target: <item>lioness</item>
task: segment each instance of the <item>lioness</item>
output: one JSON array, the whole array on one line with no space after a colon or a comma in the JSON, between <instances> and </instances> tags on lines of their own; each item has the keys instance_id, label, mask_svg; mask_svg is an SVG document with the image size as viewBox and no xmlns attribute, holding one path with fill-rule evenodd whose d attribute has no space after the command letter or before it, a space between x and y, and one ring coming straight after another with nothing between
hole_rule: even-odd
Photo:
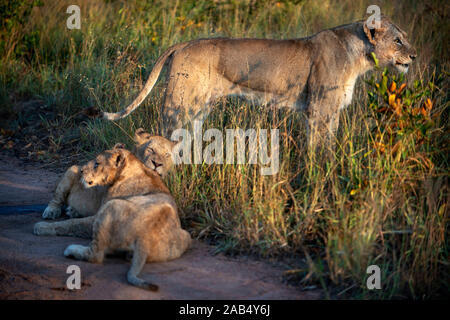
<instances>
[{"instance_id":1,"label":"lioness","mask_svg":"<svg viewBox=\"0 0 450 320\"><path fill-rule=\"evenodd\" d=\"M100 207L105 196L106 187L85 188L81 181L81 167L75 165L68 169L59 183L56 189L54 196L43 213L43 218L48 219L54 219L61 216L61 208L63 204L67 204L66 214L71 218L84 217L94 215ZM161 136L153 136L140 128L135 131L134 139L135 143L134 152L138 158L148 167L156 171L159 175L163 177L172 169L173 165L172 151L175 147L175 143ZM115 148L121 147L121 144L116 144Z\"/></svg>"},{"instance_id":2,"label":"lioness","mask_svg":"<svg viewBox=\"0 0 450 320\"><path fill-rule=\"evenodd\" d=\"M189 233L182 229L180 223L175 202L158 174L147 167L130 152L122 148L116 148L102 153L82 167L80 176L82 183L87 190L97 187L106 188L102 200L102 205L95 216L73 220L81 221L87 225L92 222L92 241L89 246L73 245L68 246L64 252L64 256L71 256L76 259L99 263L103 261L105 253L117 250L133 251L132 264L127 276L128 282L136 286L151 290L158 290L156 286L137 277L146 261L151 262L172 260L182 255L192 242ZM48 225L55 225L60 222L56 222Z\"/></svg>"},{"instance_id":3,"label":"lioness","mask_svg":"<svg viewBox=\"0 0 450 320\"><path fill-rule=\"evenodd\" d=\"M305 111L308 117L309 136L314 138L316 130L329 135L336 131L339 120L339 110L350 104L355 83L358 77L374 67L374 62L371 53L375 54L381 67L393 66L399 71L405 73L416 56L416 52L406 38L406 33L383 16L378 28L370 29L365 20L325 30L306 38L286 40L252 39L231 39L225 38L201 39L175 45L163 53L157 61L142 91L126 109L116 113L101 112L95 108L90 108L86 113L112 120L124 118L139 106L151 91L164 65L168 63L168 76L163 107L165 118L165 135L169 136L171 130L178 128L195 118L201 118L207 113L209 105L219 98L234 95L241 96L261 104L271 104L279 107L283 106Z\"/></svg>"}]
</instances>

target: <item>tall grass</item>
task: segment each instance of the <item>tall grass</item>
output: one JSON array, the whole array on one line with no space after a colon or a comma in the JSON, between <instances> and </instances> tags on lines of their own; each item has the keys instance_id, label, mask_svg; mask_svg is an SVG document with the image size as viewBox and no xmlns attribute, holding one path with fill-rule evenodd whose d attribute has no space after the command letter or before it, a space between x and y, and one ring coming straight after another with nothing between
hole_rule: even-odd
<instances>
[{"instance_id":1,"label":"tall grass","mask_svg":"<svg viewBox=\"0 0 450 320\"><path fill-rule=\"evenodd\" d=\"M304 262L308 267L293 271L302 287L312 284L323 287L328 297L388 298L425 298L446 296L449 290L448 237L449 208L448 165L448 71L448 6L436 1L377 1L383 12L407 31L411 42L418 48L418 57L406 80L376 70L358 82L352 105L342 113L334 152L314 153L306 151L304 115L283 110L266 109L240 101L220 101L205 123L204 128L278 128L280 132L280 171L274 176L261 176L258 165L181 165L166 180L180 207L183 223L195 237L214 243L219 251L234 253L251 253L266 257L285 257ZM66 119L89 105L112 111L121 109L137 95L158 56L170 45L195 38L217 36L287 38L306 36L325 28L361 19L371 1L207 1L44 1L44 6L34 9L28 23L11 30L0 59L0 95L3 109L19 100L37 96ZM80 128L81 144L87 157L122 140L131 146L131 136L136 128L143 127L154 133L160 132L162 80L143 105L129 117L116 123L101 121L72 122L72 126ZM388 96L395 91L379 91L384 82L388 85L407 83L405 91L397 94L405 118L397 116ZM378 264L382 272L382 290L366 290L367 265ZM78 4L81 9L81 30L68 30L65 26L67 5ZM21 51L14 50L24 36L38 30L38 41ZM427 109L427 98L433 104ZM420 114L411 114L415 107Z\"/></svg>"}]
</instances>

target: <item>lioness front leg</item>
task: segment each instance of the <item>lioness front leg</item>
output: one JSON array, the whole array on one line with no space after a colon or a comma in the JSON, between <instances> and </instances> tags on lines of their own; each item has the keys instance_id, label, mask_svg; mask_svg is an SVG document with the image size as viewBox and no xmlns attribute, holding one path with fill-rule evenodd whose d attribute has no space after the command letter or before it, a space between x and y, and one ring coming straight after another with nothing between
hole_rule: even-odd
<instances>
[{"instance_id":1,"label":"lioness front leg","mask_svg":"<svg viewBox=\"0 0 450 320\"><path fill-rule=\"evenodd\" d=\"M55 222L39 222L35 224L34 229L34 234L41 236L71 236L83 238L92 238L92 230L95 216L84 217L86 218L72 219Z\"/></svg>"},{"instance_id":2,"label":"lioness front leg","mask_svg":"<svg viewBox=\"0 0 450 320\"><path fill-rule=\"evenodd\" d=\"M54 194L53 199L49 203L43 213L42 217L45 219L55 219L61 216L61 208L66 201L69 194L75 182L79 181L80 177L80 166L71 166L65 173L63 177L59 183Z\"/></svg>"},{"instance_id":3,"label":"lioness front leg","mask_svg":"<svg viewBox=\"0 0 450 320\"><path fill-rule=\"evenodd\" d=\"M313 150L317 150L323 147L329 150L334 151L336 146L337 138L336 136L338 128L339 122L339 111L335 114L331 114L326 116L318 117L309 117L307 125L307 139L308 149Z\"/></svg>"}]
</instances>

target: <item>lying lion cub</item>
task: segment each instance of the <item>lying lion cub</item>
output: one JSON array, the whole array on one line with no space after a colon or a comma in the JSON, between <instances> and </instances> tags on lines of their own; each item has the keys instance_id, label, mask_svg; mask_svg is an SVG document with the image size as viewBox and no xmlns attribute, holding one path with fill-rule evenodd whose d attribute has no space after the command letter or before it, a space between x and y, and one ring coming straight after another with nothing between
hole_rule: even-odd
<instances>
[{"instance_id":1,"label":"lying lion cub","mask_svg":"<svg viewBox=\"0 0 450 320\"><path fill-rule=\"evenodd\" d=\"M81 171L80 166L72 166L67 171L58 185L53 198L49 203L43 214L43 219L54 219L61 216L61 208L63 204L67 204L66 214L71 218L84 217L94 215L100 207L105 196L106 188L99 186L100 187L86 189L80 182ZM161 136L153 136L146 132L141 128L136 130L134 138L136 144L134 148L134 152L139 159L148 167L154 170L162 177L166 176L173 166L172 151L175 147L175 143ZM122 145L117 143L115 147L119 147Z\"/></svg>"},{"instance_id":2,"label":"lying lion cub","mask_svg":"<svg viewBox=\"0 0 450 320\"><path fill-rule=\"evenodd\" d=\"M64 255L91 262L102 263L105 253L118 250L132 251L132 264L127 276L128 282L136 286L151 290L157 290L157 286L137 277L146 261L151 262L172 260L181 256L190 245L191 239L189 233L181 228L176 205L173 198L157 173L146 166L130 152L122 148L116 148L104 152L81 168L80 172L81 182L87 191L97 187L104 188L103 194L102 205L95 216L75 220L93 220L92 235L93 239L89 246L71 245L66 248Z\"/></svg>"}]
</instances>

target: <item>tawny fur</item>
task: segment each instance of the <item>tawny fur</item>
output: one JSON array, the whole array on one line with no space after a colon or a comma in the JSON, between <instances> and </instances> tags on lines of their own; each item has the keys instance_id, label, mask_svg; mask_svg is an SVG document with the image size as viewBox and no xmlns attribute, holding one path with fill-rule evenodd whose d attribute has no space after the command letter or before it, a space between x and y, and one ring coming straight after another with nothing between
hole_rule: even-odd
<instances>
[{"instance_id":1,"label":"tawny fur","mask_svg":"<svg viewBox=\"0 0 450 320\"><path fill-rule=\"evenodd\" d=\"M105 253L120 250L132 251L133 255L131 266L127 276L129 283L139 287L151 290L157 290L157 286L137 277L146 262L165 261L175 259L182 255L190 245L191 241L190 234L181 228L176 205L173 198L157 173L146 166L130 152L121 148L115 148L104 152L81 168L81 182L87 190L98 187L104 188L101 207L95 216L77 219L87 226L90 224L92 229L92 241L89 246L71 245L66 248L64 254L80 260L102 263ZM59 225L59 221L48 225ZM35 231L41 227L36 224Z\"/></svg>"},{"instance_id":2,"label":"tawny fur","mask_svg":"<svg viewBox=\"0 0 450 320\"><path fill-rule=\"evenodd\" d=\"M150 135L141 128L135 132L135 140L136 144L134 148L134 154L151 169L155 170L159 174L164 178L170 170L171 171L174 165L172 152L175 150L176 145L177 144L161 136Z\"/></svg>"},{"instance_id":3,"label":"tawny fur","mask_svg":"<svg viewBox=\"0 0 450 320\"><path fill-rule=\"evenodd\" d=\"M370 29L364 20L326 30L306 38L286 40L252 39L231 39L225 38L201 39L175 45L168 49L157 61L143 89L136 99L125 109L116 113L111 113L94 110L93 114L97 114L105 119L114 120L120 119L128 115L139 106L151 91L165 64L168 68L167 82L163 107L165 136L193 119L202 119L209 111L209 106L221 97L240 96L261 104L268 104L305 111L308 117L309 137L313 138L318 130L323 135L331 135L337 130L340 109L351 103L354 86L358 77L374 67L371 53L375 53L381 67L392 66L405 73L416 54L406 37L406 33L383 16L378 29Z\"/></svg>"},{"instance_id":4,"label":"tawny fur","mask_svg":"<svg viewBox=\"0 0 450 320\"><path fill-rule=\"evenodd\" d=\"M67 204L66 214L72 218L79 218L94 215L99 209L106 199L106 186L100 186L93 188L86 188L82 185L81 178L81 167L76 165L68 169L59 183L54 194L53 198L49 203L43 214L43 219L54 219L60 217L62 213L62 206ZM134 139L135 141L134 154L148 167L156 171L160 176L165 177L169 171L173 168L172 150L174 149L175 143L163 137L150 135L141 128L136 130ZM75 235L70 230L70 222L61 222L59 226L54 224L54 228L58 227L58 231L54 230L48 230L49 233L60 235ZM46 224L41 224L41 230L37 232L44 232L42 227ZM122 147L119 143L114 148ZM86 235L84 231L81 234Z\"/></svg>"}]
</instances>

